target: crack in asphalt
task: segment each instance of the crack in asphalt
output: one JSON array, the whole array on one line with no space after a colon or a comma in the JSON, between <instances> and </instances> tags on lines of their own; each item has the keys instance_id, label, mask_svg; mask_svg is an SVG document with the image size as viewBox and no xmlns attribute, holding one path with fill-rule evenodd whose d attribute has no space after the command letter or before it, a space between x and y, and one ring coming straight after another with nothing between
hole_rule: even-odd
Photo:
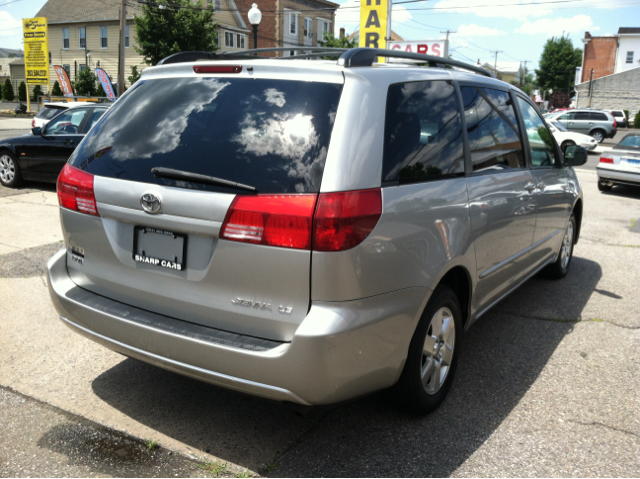
<instances>
[{"instance_id":1,"label":"crack in asphalt","mask_svg":"<svg viewBox=\"0 0 640 479\"><path fill-rule=\"evenodd\" d=\"M45 206L58 208L60 206L56 203L57 204L47 204L46 202L46 198L44 198L44 192L43 194L43 198L45 202L46 203L37 203L20 201L14 200L12 196L5 197L6 200L11 203L22 204L26 204L38 206ZM22 196L20 195L14 195L17 196Z\"/></svg>"},{"instance_id":2,"label":"crack in asphalt","mask_svg":"<svg viewBox=\"0 0 640 479\"><path fill-rule=\"evenodd\" d=\"M530 316L525 315L508 311L504 313L527 319L531 319L549 322L566 323L584 323L588 322L603 323L607 323L620 328L632 330L640 330L640 326L631 326L619 324L612 321L606 320L600 318L584 319L580 318L576 319L545 318L544 317Z\"/></svg>"},{"instance_id":3,"label":"crack in asphalt","mask_svg":"<svg viewBox=\"0 0 640 479\"><path fill-rule=\"evenodd\" d=\"M565 421L584 426L596 426L605 428L614 431L619 432L639 438L640 438L640 434L635 433L630 431L612 426L599 422L595 421L589 422L583 422L571 419L568 419Z\"/></svg>"},{"instance_id":4,"label":"crack in asphalt","mask_svg":"<svg viewBox=\"0 0 640 479\"><path fill-rule=\"evenodd\" d=\"M632 248L640 248L640 245L619 244L613 243L606 243L599 240L593 239L586 237L582 237L581 235L580 240L581 240L589 242L596 243L600 245L609 246L619 247Z\"/></svg>"}]
</instances>

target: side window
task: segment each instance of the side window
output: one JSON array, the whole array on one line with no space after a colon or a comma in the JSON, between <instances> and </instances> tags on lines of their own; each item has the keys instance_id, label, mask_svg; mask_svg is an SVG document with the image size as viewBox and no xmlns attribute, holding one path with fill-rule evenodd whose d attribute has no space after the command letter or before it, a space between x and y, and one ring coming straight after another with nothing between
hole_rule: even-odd
<instances>
[{"instance_id":1,"label":"side window","mask_svg":"<svg viewBox=\"0 0 640 479\"><path fill-rule=\"evenodd\" d=\"M461 87L472 163L474 171L493 170L499 170L524 167L524 158L515 113L510 96L507 92L490 89L474 87Z\"/></svg>"},{"instance_id":2,"label":"side window","mask_svg":"<svg viewBox=\"0 0 640 479\"><path fill-rule=\"evenodd\" d=\"M563 115L559 118L558 119L563 121L568 120L573 120L575 117L575 112L570 112Z\"/></svg>"},{"instance_id":3,"label":"side window","mask_svg":"<svg viewBox=\"0 0 640 479\"><path fill-rule=\"evenodd\" d=\"M76 109L68 110L58 116L46 125L46 134L52 135L78 134L78 129L88 110L84 108L82 109Z\"/></svg>"},{"instance_id":4,"label":"side window","mask_svg":"<svg viewBox=\"0 0 640 479\"><path fill-rule=\"evenodd\" d=\"M589 112L577 112L576 111L574 120L582 120L584 121L591 120L591 117Z\"/></svg>"},{"instance_id":5,"label":"side window","mask_svg":"<svg viewBox=\"0 0 640 479\"><path fill-rule=\"evenodd\" d=\"M555 165L555 149L552 136L544 121L530 104L524 100L518 97L518 102L526 128L532 162L532 167L538 167L551 166Z\"/></svg>"},{"instance_id":6,"label":"side window","mask_svg":"<svg viewBox=\"0 0 640 479\"><path fill-rule=\"evenodd\" d=\"M605 113L597 112L593 112L589 115L591 116L591 120L596 121L608 121L608 118L606 114Z\"/></svg>"},{"instance_id":7,"label":"side window","mask_svg":"<svg viewBox=\"0 0 640 479\"><path fill-rule=\"evenodd\" d=\"M384 151L382 181L404 180L409 181L417 181L436 178L443 175L464 173L464 160L459 107L454 86L450 81L428 81L397 84L389 86L386 107Z\"/></svg>"},{"instance_id":8,"label":"side window","mask_svg":"<svg viewBox=\"0 0 640 479\"><path fill-rule=\"evenodd\" d=\"M88 132L95 124L107 110L103 108L96 108L92 113L90 117L87 125L85 128L85 132Z\"/></svg>"}]
</instances>

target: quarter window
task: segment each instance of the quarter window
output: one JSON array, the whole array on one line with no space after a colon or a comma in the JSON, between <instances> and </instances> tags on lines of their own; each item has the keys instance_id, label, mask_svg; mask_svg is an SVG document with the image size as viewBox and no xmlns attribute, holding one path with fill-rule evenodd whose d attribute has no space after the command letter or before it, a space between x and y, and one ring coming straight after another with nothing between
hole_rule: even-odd
<instances>
[{"instance_id":1,"label":"quarter window","mask_svg":"<svg viewBox=\"0 0 640 479\"><path fill-rule=\"evenodd\" d=\"M69 28L63 28L63 49L67 50L68 49L70 48L69 31Z\"/></svg>"},{"instance_id":2,"label":"quarter window","mask_svg":"<svg viewBox=\"0 0 640 479\"><path fill-rule=\"evenodd\" d=\"M107 48L108 46L108 27L104 26L106 27L100 27L101 41L101 48Z\"/></svg>"},{"instance_id":3,"label":"quarter window","mask_svg":"<svg viewBox=\"0 0 640 479\"><path fill-rule=\"evenodd\" d=\"M447 175L464 173L463 146L458 102L454 86L449 81L427 81L398 84L389 86L386 107L383 170L382 177L383 181L399 181L408 182L438 178Z\"/></svg>"},{"instance_id":4,"label":"quarter window","mask_svg":"<svg viewBox=\"0 0 640 479\"><path fill-rule=\"evenodd\" d=\"M496 171L513 168L523 168L525 163L514 109L509 94L502 91L484 88L472 87L461 87L461 91L464 107L473 171L491 170Z\"/></svg>"},{"instance_id":5,"label":"quarter window","mask_svg":"<svg viewBox=\"0 0 640 479\"><path fill-rule=\"evenodd\" d=\"M555 148L551 133L533 107L526 101L518 97L518 102L523 118L526 130L533 167L538 167L553 166L555 163Z\"/></svg>"}]
</instances>

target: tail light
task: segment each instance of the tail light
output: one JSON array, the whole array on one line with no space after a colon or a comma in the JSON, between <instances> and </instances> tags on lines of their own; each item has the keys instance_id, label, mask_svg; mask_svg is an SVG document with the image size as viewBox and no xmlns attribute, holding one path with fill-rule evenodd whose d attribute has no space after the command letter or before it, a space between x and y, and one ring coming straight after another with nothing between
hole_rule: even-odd
<instances>
[{"instance_id":1,"label":"tail light","mask_svg":"<svg viewBox=\"0 0 640 479\"><path fill-rule=\"evenodd\" d=\"M243 68L241 65L226 65L204 66L199 66L197 65L193 67L194 72L203 74L206 73L240 73Z\"/></svg>"},{"instance_id":2,"label":"tail light","mask_svg":"<svg viewBox=\"0 0 640 479\"><path fill-rule=\"evenodd\" d=\"M317 198L317 194L302 194L300 195L278 195L236 196L228 212L222 227L220 237L228 240L298 249L311 249L311 238L313 215Z\"/></svg>"},{"instance_id":3,"label":"tail light","mask_svg":"<svg viewBox=\"0 0 640 479\"><path fill-rule=\"evenodd\" d=\"M220 237L227 240L297 249L324 251L343 251L354 247L362 242L371 232L379 220L382 210L381 189L373 189L353 192L291 195L278 195L236 196L227 214L221 229Z\"/></svg>"},{"instance_id":4,"label":"tail light","mask_svg":"<svg viewBox=\"0 0 640 479\"><path fill-rule=\"evenodd\" d=\"M35 117L32 121L32 128L35 127Z\"/></svg>"},{"instance_id":5,"label":"tail light","mask_svg":"<svg viewBox=\"0 0 640 479\"><path fill-rule=\"evenodd\" d=\"M614 162L613 157L601 156L599 161L600 163L604 163L613 164Z\"/></svg>"},{"instance_id":6,"label":"tail light","mask_svg":"<svg viewBox=\"0 0 640 479\"><path fill-rule=\"evenodd\" d=\"M616 129L617 127L617 122L614 118L613 127L613 129Z\"/></svg>"},{"instance_id":7,"label":"tail light","mask_svg":"<svg viewBox=\"0 0 640 479\"><path fill-rule=\"evenodd\" d=\"M371 232L379 220L382 210L381 189L376 189L351 192L320 194L314 221L314 240L313 249L319 251L341 251L349 249L361 243Z\"/></svg>"},{"instance_id":8,"label":"tail light","mask_svg":"<svg viewBox=\"0 0 640 479\"><path fill-rule=\"evenodd\" d=\"M94 193L94 176L71 166L67 163L64 167L59 176L57 182L57 193L60 206L72 210L92 215L99 216Z\"/></svg>"}]
</instances>

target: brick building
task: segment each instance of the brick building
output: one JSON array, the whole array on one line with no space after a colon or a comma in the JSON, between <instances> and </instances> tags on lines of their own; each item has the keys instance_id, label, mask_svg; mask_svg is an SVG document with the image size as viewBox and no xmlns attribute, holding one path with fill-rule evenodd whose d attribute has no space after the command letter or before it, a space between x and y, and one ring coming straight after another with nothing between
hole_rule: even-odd
<instances>
[{"instance_id":1,"label":"brick building","mask_svg":"<svg viewBox=\"0 0 640 479\"><path fill-rule=\"evenodd\" d=\"M606 37L593 37L589 32L585 32L585 37L581 41L585 44L583 53L582 76L581 82L589 81L592 68L593 70L593 80L615 73L615 63L618 44L618 40L616 36Z\"/></svg>"},{"instance_id":2,"label":"brick building","mask_svg":"<svg viewBox=\"0 0 640 479\"><path fill-rule=\"evenodd\" d=\"M324 32L334 35L335 17L335 12L339 5L327 0L259 0L258 7L262 12L262 18L258 30L258 48L290 47L289 55L293 55L297 51L304 51L304 47L315 47L323 38ZM252 5L257 0L234 0L246 25L251 28L247 14ZM250 34L248 48L253 48L253 38Z\"/></svg>"}]
</instances>

